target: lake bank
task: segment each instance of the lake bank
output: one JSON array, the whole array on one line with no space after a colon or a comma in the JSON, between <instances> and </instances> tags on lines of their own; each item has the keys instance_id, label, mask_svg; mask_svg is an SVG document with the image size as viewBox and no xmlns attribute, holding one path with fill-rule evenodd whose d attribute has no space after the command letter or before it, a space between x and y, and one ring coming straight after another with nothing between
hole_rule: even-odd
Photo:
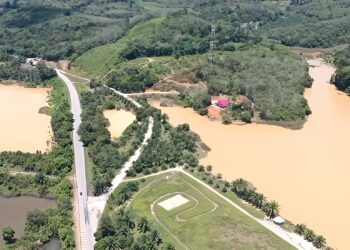
<instances>
[{"instance_id":1,"label":"lake bank","mask_svg":"<svg viewBox=\"0 0 350 250\"><path fill-rule=\"evenodd\" d=\"M10 198L7 198L0 196L0 231L2 232L3 228L10 226L15 230L16 234L16 239L22 236L24 231L26 218L27 213L32 210L37 209L45 209L57 206L56 205L56 201L54 200L23 196ZM4 246L4 243L1 236L0 243L0 248Z\"/></svg>"},{"instance_id":2,"label":"lake bank","mask_svg":"<svg viewBox=\"0 0 350 250\"><path fill-rule=\"evenodd\" d=\"M191 109L186 109L179 107L160 107L158 102L152 104L169 115L171 124L176 125L183 123L188 123L193 131L200 135L203 142L208 145L211 149L206 158L199 160L202 165L213 165L213 173L222 173L227 180L231 180L241 177L250 181L263 193L270 199L277 200L281 205L281 215L296 223L305 223L319 234L323 234L327 239L329 244L344 250L350 243L346 235L347 226L350 222L350 218L345 216L350 202L347 192L350 188L347 179L350 173L345 155L347 155L347 146L350 140L350 98L337 90L327 82L335 70L331 65L321 64L315 67L310 67L309 72L314 81L313 88L305 90L305 95L313 112L301 130L290 130L275 126L252 124L242 126L236 125L224 125L219 122L210 121L205 117L200 116ZM334 202L325 201L326 197ZM332 211L337 210L336 216Z\"/></svg>"},{"instance_id":3,"label":"lake bank","mask_svg":"<svg viewBox=\"0 0 350 250\"><path fill-rule=\"evenodd\" d=\"M0 84L0 104L2 108L0 110L0 151L20 151L33 153L37 151L46 152L51 146L51 139L52 133L50 121L51 117L47 115L38 113L42 107L49 106L47 101L50 89L51 88L27 88L17 85L4 85Z\"/></svg>"}]
</instances>

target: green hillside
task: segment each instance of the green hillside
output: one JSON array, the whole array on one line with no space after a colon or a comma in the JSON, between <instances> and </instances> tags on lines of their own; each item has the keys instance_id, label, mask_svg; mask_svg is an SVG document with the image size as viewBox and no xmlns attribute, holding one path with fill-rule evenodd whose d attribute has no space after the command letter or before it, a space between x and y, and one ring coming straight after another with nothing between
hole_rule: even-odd
<instances>
[{"instance_id":1,"label":"green hillside","mask_svg":"<svg viewBox=\"0 0 350 250\"><path fill-rule=\"evenodd\" d=\"M160 18L156 18L137 25L130 30L125 36L114 43L97 47L90 50L77 59L73 65L79 67L79 71L80 70L84 72L81 72L88 76L93 77L101 76L109 71L109 69L122 60L120 56L120 52L127 47L128 42L138 39L145 39L150 36L152 36L152 32L164 21L164 18Z\"/></svg>"}]
</instances>

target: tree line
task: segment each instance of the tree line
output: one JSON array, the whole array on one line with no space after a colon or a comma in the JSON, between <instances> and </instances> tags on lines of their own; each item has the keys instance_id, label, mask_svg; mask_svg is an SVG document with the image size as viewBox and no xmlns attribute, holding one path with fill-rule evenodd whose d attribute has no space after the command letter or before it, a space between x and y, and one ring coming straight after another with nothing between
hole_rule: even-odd
<instances>
[{"instance_id":1,"label":"tree line","mask_svg":"<svg viewBox=\"0 0 350 250\"><path fill-rule=\"evenodd\" d=\"M332 81L338 89L345 92L349 95L350 95L350 47L346 48L346 49L339 51L335 54L335 64L337 67L337 69Z\"/></svg>"},{"instance_id":2,"label":"tree line","mask_svg":"<svg viewBox=\"0 0 350 250\"><path fill-rule=\"evenodd\" d=\"M256 189L253 184L242 178L239 178L231 182L225 181L220 173L215 176L211 173L212 169L211 165L206 166L200 165L193 166L195 167L185 166L186 170L196 175L213 187L225 195L229 191L233 192L237 197L248 203L260 211L264 212L267 217L271 219L279 215L280 211L280 206L276 200L268 201L265 195L256 191ZM299 235L303 236L306 240L312 243L316 248L323 249L333 249L326 245L326 239L321 235L316 235L313 230L306 227L305 224L297 224L293 226L293 231ZM228 198L231 196L227 196Z\"/></svg>"},{"instance_id":3,"label":"tree line","mask_svg":"<svg viewBox=\"0 0 350 250\"><path fill-rule=\"evenodd\" d=\"M43 63L39 63L34 67L26 68L22 68L21 65L24 59L16 58L0 64L0 79L5 80L9 80L16 81L25 82L27 86L34 87L38 85L46 86L49 84L49 80L56 76L56 72L52 69L47 67Z\"/></svg>"}]
</instances>

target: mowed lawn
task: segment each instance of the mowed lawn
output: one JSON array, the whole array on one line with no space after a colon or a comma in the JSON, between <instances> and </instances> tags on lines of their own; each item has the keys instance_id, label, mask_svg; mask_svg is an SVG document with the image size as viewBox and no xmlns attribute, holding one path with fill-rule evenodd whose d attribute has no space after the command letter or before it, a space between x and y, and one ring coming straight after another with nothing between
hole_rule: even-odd
<instances>
[{"instance_id":1,"label":"mowed lawn","mask_svg":"<svg viewBox=\"0 0 350 250\"><path fill-rule=\"evenodd\" d=\"M129 205L133 213L139 217L144 216L155 225L155 228L161 233L162 239L166 242L172 243L178 249L219 249L295 249L295 248L241 212L217 195L205 187L181 173L174 172L152 177L148 179ZM179 194L190 201L182 205L169 211L168 211L157 204L178 194ZM153 216L150 208L153 203Z\"/></svg>"}]
</instances>

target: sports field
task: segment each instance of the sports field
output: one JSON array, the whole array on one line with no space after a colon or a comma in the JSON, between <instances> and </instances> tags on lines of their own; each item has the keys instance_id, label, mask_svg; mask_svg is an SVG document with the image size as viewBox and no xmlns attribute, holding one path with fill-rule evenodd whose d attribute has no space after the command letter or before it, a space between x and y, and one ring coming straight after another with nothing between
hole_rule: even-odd
<instances>
[{"instance_id":1,"label":"sports field","mask_svg":"<svg viewBox=\"0 0 350 250\"><path fill-rule=\"evenodd\" d=\"M178 249L290 249L294 249L292 246L238 210L226 201L205 187L183 174L176 172L172 172L157 176L147 178L139 192L134 197L129 206L135 215L145 217L154 224L156 229L160 232L163 240L172 244Z\"/></svg>"}]
</instances>

